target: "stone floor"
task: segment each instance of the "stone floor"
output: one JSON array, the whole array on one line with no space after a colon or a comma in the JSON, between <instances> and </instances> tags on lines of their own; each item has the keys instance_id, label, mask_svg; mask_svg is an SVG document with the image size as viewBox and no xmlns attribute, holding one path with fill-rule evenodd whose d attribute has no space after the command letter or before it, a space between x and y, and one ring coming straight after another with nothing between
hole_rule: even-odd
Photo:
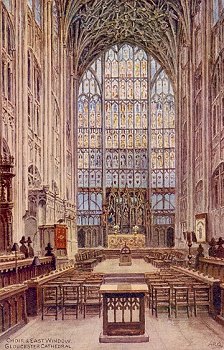
<instances>
[{"instance_id":1,"label":"stone floor","mask_svg":"<svg viewBox=\"0 0 224 350\"><path fill-rule=\"evenodd\" d=\"M132 259L132 265L130 266L119 266L119 259L108 259L100 263L95 267L94 268L94 272L99 273L138 273L153 272L159 270L150 264L146 263L143 259Z\"/></svg>"},{"instance_id":2,"label":"stone floor","mask_svg":"<svg viewBox=\"0 0 224 350\"><path fill-rule=\"evenodd\" d=\"M173 316L169 319L166 313L159 314L158 318L153 317L147 307L146 312L146 331L149 336L149 342L140 344L103 344L99 343L99 336L102 330L103 318L96 315L87 314L85 320L81 314L77 320L71 316L67 316L63 322L60 315L57 321L52 317L45 318L43 322L39 317L29 320L29 323L12 335L0 343L0 350L7 349L25 350L36 349L61 349L84 350L189 350L224 349L224 327L220 325L215 321L205 312L200 313L197 317L192 316L188 319L185 313L180 313L177 318ZM154 267L146 263L142 260L133 259L133 266L120 267L117 259L104 261L95 268L94 272L121 273L137 272L135 273L154 271Z\"/></svg>"},{"instance_id":3,"label":"stone floor","mask_svg":"<svg viewBox=\"0 0 224 350\"><path fill-rule=\"evenodd\" d=\"M102 329L102 323L103 319L97 316L89 315L84 320L81 315L78 320L74 319L68 319L63 321L59 318L57 321L50 317L42 322L40 318L33 319L24 327L0 343L0 349L15 349L19 350L30 349L61 349L84 350L166 350L195 350L218 349L224 349L224 328L206 314L201 315L197 317L191 317L188 319L184 314L180 314L176 320L173 316L170 320L166 314L160 314L158 318L152 317L148 309L146 312L146 329L149 336L149 342L140 344L99 344L99 336Z\"/></svg>"}]
</instances>

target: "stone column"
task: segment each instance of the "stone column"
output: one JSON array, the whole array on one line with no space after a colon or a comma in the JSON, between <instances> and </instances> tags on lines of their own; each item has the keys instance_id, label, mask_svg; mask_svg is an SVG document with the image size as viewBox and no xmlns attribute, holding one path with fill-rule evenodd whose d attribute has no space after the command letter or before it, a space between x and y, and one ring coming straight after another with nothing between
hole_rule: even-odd
<instances>
[{"instance_id":1,"label":"stone column","mask_svg":"<svg viewBox=\"0 0 224 350\"><path fill-rule=\"evenodd\" d=\"M78 165L77 144L78 140L77 142L78 119L78 104L77 106L78 97L79 81L77 76L73 76L73 80L71 80L71 84L73 85L73 94L71 106L73 106L73 108L71 111L71 118L73 121L72 137L73 151L72 157L73 163L73 170L74 192L74 199L73 197L74 203L75 216L74 229L73 236L75 249L77 249L78 245L77 240L77 219L76 215L77 205L78 183Z\"/></svg>"},{"instance_id":2,"label":"stone column","mask_svg":"<svg viewBox=\"0 0 224 350\"><path fill-rule=\"evenodd\" d=\"M63 40L63 29L60 32L60 68L61 66L60 75L60 113L61 119L60 132L61 130L60 139L61 149L60 160L61 158L60 171L61 175L60 180L61 198L65 198L66 196L66 188L67 168L67 164L66 160L67 156L66 145L66 116L67 112L66 93L66 44ZM60 28L63 28L63 23L61 21L60 26Z\"/></svg>"},{"instance_id":3,"label":"stone column","mask_svg":"<svg viewBox=\"0 0 224 350\"><path fill-rule=\"evenodd\" d=\"M42 85L43 97L43 106L42 110L43 122L42 148L43 157L42 159L43 165L43 185L49 185L51 188L53 164L52 145L52 137L53 139L52 130L52 110L51 81L52 77L51 56L51 23L52 1L50 0L44 3L43 10L43 34L44 32L43 43L44 50L43 54L44 58L43 63L43 81Z\"/></svg>"},{"instance_id":4,"label":"stone column","mask_svg":"<svg viewBox=\"0 0 224 350\"><path fill-rule=\"evenodd\" d=\"M204 70L203 71L204 78L203 81L203 94L202 101L204 106L203 121L202 129L203 141L202 148L203 146L203 184L204 182L203 191L203 204L204 212L208 213L211 208L212 203L212 198L211 185L210 178L212 169L211 154L211 141L212 133L211 126L212 128L211 119L212 121L211 112L212 114L211 105L211 86L210 82L211 66L211 54L212 56L211 47L211 4L205 4L203 1L201 5L202 7L203 29L204 44L203 49L204 64L203 65ZM211 239L212 234L209 230L209 227L207 227L208 233Z\"/></svg>"},{"instance_id":5,"label":"stone column","mask_svg":"<svg viewBox=\"0 0 224 350\"><path fill-rule=\"evenodd\" d=\"M175 155L176 159L175 180L176 187L175 188L175 197L176 201L175 210L175 245L178 246L180 245L181 236L180 213L181 184L182 177L181 164L182 166L181 159L181 154L182 146L181 142L182 138L181 139L182 131L182 123L183 117L181 111L182 111L181 88L181 68L179 60L178 65L176 83L175 106L175 131L176 129L175 136Z\"/></svg>"},{"instance_id":6,"label":"stone column","mask_svg":"<svg viewBox=\"0 0 224 350\"><path fill-rule=\"evenodd\" d=\"M15 145L15 167L14 194L15 204L13 228L13 240L17 243L23 234L24 228L23 215L24 217L28 204L28 155L28 128L27 105L27 3L23 1L19 1L15 9L15 44L16 60L15 64L16 76L16 83L15 104L16 102L15 117L16 122L15 127L16 142Z\"/></svg>"},{"instance_id":7,"label":"stone column","mask_svg":"<svg viewBox=\"0 0 224 350\"><path fill-rule=\"evenodd\" d=\"M2 101L2 74L0 74L0 155L4 154L3 153L3 118ZM0 2L0 28L2 28L2 2ZM2 56L2 40L0 40L0 53ZM2 58L0 61L0 72L2 72ZM0 33L1 36L3 34L1 33Z\"/></svg>"},{"instance_id":8,"label":"stone column","mask_svg":"<svg viewBox=\"0 0 224 350\"><path fill-rule=\"evenodd\" d=\"M193 53L192 36L191 38L191 47L189 51L189 58L188 89L188 110L187 117L188 115L187 122L188 120L187 129L188 146L187 167L187 200L188 198L187 205L187 231L194 231L194 220L195 222L194 213L194 188L195 190L194 181L194 140L194 83L194 70L193 57Z\"/></svg>"}]
</instances>

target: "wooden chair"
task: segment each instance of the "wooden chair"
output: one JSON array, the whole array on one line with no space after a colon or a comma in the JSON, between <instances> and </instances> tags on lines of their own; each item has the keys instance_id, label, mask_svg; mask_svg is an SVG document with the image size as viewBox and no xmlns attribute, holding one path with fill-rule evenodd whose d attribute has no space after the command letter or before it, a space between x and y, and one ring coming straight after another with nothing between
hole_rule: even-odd
<instances>
[{"instance_id":1,"label":"wooden chair","mask_svg":"<svg viewBox=\"0 0 224 350\"><path fill-rule=\"evenodd\" d=\"M146 306L147 304L149 308L150 308L152 304L152 287L155 285L164 285L164 281L158 276L155 276L151 278L146 280L146 282L148 286L148 293L146 295ZM166 286L166 283L165 284Z\"/></svg>"},{"instance_id":2,"label":"wooden chair","mask_svg":"<svg viewBox=\"0 0 224 350\"><path fill-rule=\"evenodd\" d=\"M152 286L152 295L151 299L152 315L155 313L156 317L158 317L158 309L166 307L168 311L168 315L170 318L171 314L171 290L170 286L166 285L158 285L158 284Z\"/></svg>"},{"instance_id":3,"label":"wooden chair","mask_svg":"<svg viewBox=\"0 0 224 350\"><path fill-rule=\"evenodd\" d=\"M85 318L87 311L88 308L94 309L92 308L98 309L99 317L101 316L101 308L102 304L100 292L99 293L100 288L100 284L84 284L83 286L84 290L83 309L83 317Z\"/></svg>"},{"instance_id":4,"label":"wooden chair","mask_svg":"<svg viewBox=\"0 0 224 350\"><path fill-rule=\"evenodd\" d=\"M41 306L42 312L42 321L44 318L44 316L55 316L55 320L59 319L58 318L58 314L61 303L61 292L58 285L54 284L51 284L43 286L42 291L42 308Z\"/></svg>"},{"instance_id":5,"label":"wooden chair","mask_svg":"<svg viewBox=\"0 0 224 350\"><path fill-rule=\"evenodd\" d=\"M198 285L193 285L193 300L194 315L197 316L198 308L200 306L206 306L208 309L208 313L210 310L210 305L211 301L210 294L210 286L205 284L196 284Z\"/></svg>"},{"instance_id":6,"label":"wooden chair","mask_svg":"<svg viewBox=\"0 0 224 350\"><path fill-rule=\"evenodd\" d=\"M62 320L64 320L64 319L65 314L73 315L75 311L76 319L78 318L79 300L79 285L75 285L71 283L69 284L63 284L62 287Z\"/></svg>"},{"instance_id":7,"label":"wooden chair","mask_svg":"<svg viewBox=\"0 0 224 350\"><path fill-rule=\"evenodd\" d=\"M190 307L189 298L189 291L190 287L185 285L173 285L172 288L172 301L171 303L174 308L175 312L175 317L177 317L179 307L186 307L187 313L188 318L189 316Z\"/></svg>"}]
</instances>

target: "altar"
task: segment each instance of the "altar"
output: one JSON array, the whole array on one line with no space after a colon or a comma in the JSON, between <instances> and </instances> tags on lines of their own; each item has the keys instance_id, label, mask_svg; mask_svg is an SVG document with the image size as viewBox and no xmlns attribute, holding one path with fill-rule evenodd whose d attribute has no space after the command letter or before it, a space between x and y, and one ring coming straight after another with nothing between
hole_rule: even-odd
<instances>
[{"instance_id":1,"label":"altar","mask_svg":"<svg viewBox=\"0 0 224 350\"><path fill-rule=\"evenodd\" d=\"M145 235L143 234L109 234L108 237L108 248L111 249L121 249L126 245L131 249L144 248L145 246Z\"/></svg>"}]
</instances>

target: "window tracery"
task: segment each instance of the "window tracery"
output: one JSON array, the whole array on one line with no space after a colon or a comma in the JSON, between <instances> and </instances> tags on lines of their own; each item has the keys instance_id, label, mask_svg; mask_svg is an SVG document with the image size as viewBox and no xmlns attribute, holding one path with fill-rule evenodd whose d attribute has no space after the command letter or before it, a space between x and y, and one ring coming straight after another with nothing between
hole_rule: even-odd
<instances>
[{"instance_id":1,"label":"window tracery","mask_svg":"<svg viewBox=\"0 0 224 350\"><path fill-rule=\"evenodd\" d=\"M201 179L197 184L195 188L195 203L196 211L199 213L202 207L203 193L203 182Z\"/></svg>"},{"instance_id":2,"label":"window tracery","mask_svg":"<svg viewBox=\"0 0 224 350\"><path fill-rule=\"evenodd\" d=\"M218 143L218 141L220 136L220 132L223 130L224 126L223 112L224 110L224 94L223 89L220 89L220 86L223 86L224 78L224 72L223 68L224 64L224 50L222 50L219 55L215 63L213 71L212 80L212 132L212 136L217 138L216 139Z\"/></svg>"},{"instance_id":3,"label":"window tracery","mask_svg":"<svg viewBox=\"0 0 224 350\"><path fill-rule=\"evenodd\" d=\"M195 160L198 164L202 159L201 160L202 154L202 104L202 69L201 64L196 71L195 73L194 86L195 84L194 95L194 103L195 109L194 116L195 126L194 124L195 136Z\"/></svg>"},{"instance_id":4,"label":"window tracery","mask_svg":"<svg viewBox=\"0 0 224 350\"><path fill-rule=\"evenodd\" d=\"M28 62L27 63L27 67L28 95L28 99L27 103L28 107L28 126L33 133L40 137L41 133L41 116L40 112L41 92L41 78L40 69L35 57L31 50L28 50L27 57Z\"/></svg>"},{"instance_id":5,"label":"window tracery","mask_svg":"<svg viewBox=\"0 0 224 350\"><path fill-rule=\"evenodd\" d=\"M224 3L223 0L213 0L213 25L214 25L218 22L221 15L224 7Z\"/></svg>"},{"instance_id":6,"label":"window tracery","mask_svg":"<svg viewBox=\"0 0 224 350\"><path fill-rule=\"evenodd\" d=\"M41 183L41 177L38 168L34 165L33 164L29 166L28 171L28 183L29 189L35 189L40 187Z\"/></svg>"},{"instance_id":7,"label":"window tracery","mask_svg":"<svg viewBox=\"0 0 224 350\"><path fill-rule=\"evenodd\" d=\"M221 163L216 169L213 173L211 181L212 189L212 201L213 209L216 209L224 206L224 163Z\"/></svg>"},{"instance_id":8,"label":"window tracery","mask_svg":"<svg viewBox=\"0 0 224 350\"><path fill-rule=\"evenodd\" d=\"M53 116L52 133L53 137L52 148L52 153L54 160L54 178L57 183L60 183L60 173L61 153L61 149L62 145L61 144L61 117L59 107L55 98L53 96L53 107L52 105L53 110Z\"/></svg>"},{"instance_id":9,"label":"window tracery","mask_svg":"<svg viewBox=\"0 0 224 350\"><path fill-rule=\"evenodd\" d=\"M78 225L82 226L93 225L100 225L105 203L109 203L103 194L105 188L108 195L112 189L116 191L126 190L135 191L134 197L142 190L152 188L152 195L153 209L158 217L158 223L173 224L173 218L168 216L174 214L175 204L175 196L174 192L175 184L175 121L174 98L171 83L161 67L140 48L126 44L114 46L103 55L84 73L79 87L78 110L78 189ZM109 216L115 223L115 210L111 207ZM127 211L127 219L130 223L134 211ZM144 202L148 200L145 191ZM121 224L125 227L125 217ZM149 81L151 75L153 82ZM151 111L149 116L149 103ZM95 202L95 207L91 203Z\"/></svg>"},{"instance_id":10,"label":"window tracery","mask_svg":"<svg viewBox=\"0 0 224 350\"><path fill-rule=\"evenodd\" d=\"M59 93L59 80L60 62L59 41L60 40L59 23L58 10L57 5L55 1L53 1L52 6L52 84L54 93L55 93L57 97Z\"/></svg>"},{"instance_id":11,"label":"window tracery","mask_svg":"<svg viewBox=\"0 0 224 350\"><path fill-rule=\"evenodd\" d=\"M11 0L4 0L2 1L6 8L8 12L11 12L12 8L12 5Z\"/></svg>"},{"instance_id":12,"label":"window tracery","mask_svg":"<svg viewBox=\"0 0 224 350\"><path fill-rule=\"evenodd\" d=\"M34 16L35 20L40 27L41 24L41 16L42 18L41 10L42 12L41 0L28 0L28 5L30 9Z\"/></svg>"},{"instance_id":13,"label":"window tracery","mask_svg":"<svg viewBox=\"0 0 224 350\"><path fill-rule=\"evenodd\" d=\"M14 53L14 42L13 27L7 10L3 6L2 11L2 26L1 30L2 50L2 90L4 98L8 100L12 104L14 104L14 95L15 79L14 68L15 63L14 56L13 51Z\"/></svg>"}]
</instances>

